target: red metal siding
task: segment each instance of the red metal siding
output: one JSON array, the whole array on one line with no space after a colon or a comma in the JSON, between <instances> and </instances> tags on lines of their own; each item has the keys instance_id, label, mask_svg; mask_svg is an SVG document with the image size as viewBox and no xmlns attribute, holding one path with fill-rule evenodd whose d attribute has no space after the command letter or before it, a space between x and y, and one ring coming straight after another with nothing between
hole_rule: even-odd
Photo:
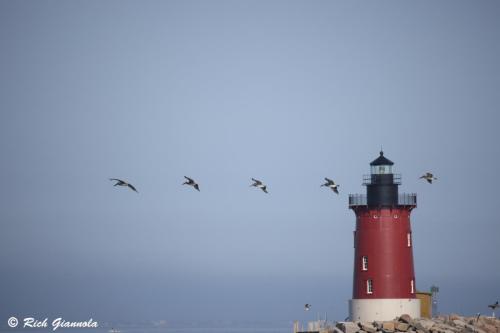
<instances>
[{"instance_id":1,"label":"red metal siding","mask_svg":"<svg viewBox=\"0 0 500 333\"><path fill-rule=\"evenodd\" d=\"M411 208L402 207L392 208L373 209L361 206L355 209L356 216L355 249L354 266L353 299L397 298L416 298L415 294L411 294L411 280L415 280L413 261L412 246L408 247L406 234L411 233L410 218ZM368 256L368 270L362 270L362 256ZM367 279L373 280L373 293L367 294Z\"/></svg>"}]
</instances>

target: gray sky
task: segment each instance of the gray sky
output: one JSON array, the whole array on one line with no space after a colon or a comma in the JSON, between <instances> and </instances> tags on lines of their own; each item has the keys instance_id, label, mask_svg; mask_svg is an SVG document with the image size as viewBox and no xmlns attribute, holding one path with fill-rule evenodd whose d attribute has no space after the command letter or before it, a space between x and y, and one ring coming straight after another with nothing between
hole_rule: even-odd
<instances>
[{"instance_id":1,"label":"gray sky","mask_svg":"<svg viewBox=\"0 0 500 333\"><path fill-rule=\"evenodd\" d=\"M498 196L500 159L498 126L500 106L500 4L495 1L145 1L0 1L0 226L0 317L63 315L74 320L186 320L287 321L313 318L317 310L335 319L345 318L352 285L354 213L347 208L347 193L365 193L360 181L382 147L404 179L400 192L417 192L419 204L412 217L417 289L426 290L434 283L440 287L440 311L468 314L488 311L486 305L500 298L500 281ZM108 177L124 178L136 186L140 193L113 187ZM319 186L326 175L341 184L339 196ZM252 176L268 183L269 195L248 186ZM201 193L181 185L185 174L200 182ZM440 179L432 186L417 178L430 169ZM306 315L301 307L307 302L313 304L313 312Z\"/></svg>"}]
</instances>

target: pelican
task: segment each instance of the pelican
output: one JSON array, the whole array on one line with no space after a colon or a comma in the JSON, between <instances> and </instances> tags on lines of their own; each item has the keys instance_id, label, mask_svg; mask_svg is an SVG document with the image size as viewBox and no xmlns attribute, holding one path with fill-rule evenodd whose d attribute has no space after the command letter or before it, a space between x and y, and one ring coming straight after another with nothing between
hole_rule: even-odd
<instances>
[{"instance_id":1,"label":"pelican","mask_svg":"<svg viewBox=\"0 0 500 333\"><path fill-rule=\"evenodd\" d=\"M116 186L124 186L128 187L137 193L139 193L138 192L135 187L131 184L125 181L118 179L110 178L111 181L115 181L117 182L113 185Z\"/></svg>"},{"instance_id":2,"label":"pelican","mask_svg":"<svg viewBox=\"0 0 500 333\"><path fill-rule=\"evenodd\" d=\"M265 185L259 180L252 178L251 178L254 183L249 186L251 186L260 188L263 192L268 193L267 190L267 186Z\"/></svg>"},{"instance_id":3,"label":"pelican","mask_svg":"<svg viewBox=\"0 0 500 333\"><path fill-rule=\"evenodd\" d=\"M341 186L337 184L336 185L334 181L330 179L325 177L325 179L326 183L325 183L320 186L324 186L328 187L337 194L339 194L338 190L338 186L339 187Z\"/></svg>"},{"instance_id":4,"label":"pelican","mask_svg":"<svg viewBox=\"0 0 500 333\"><path fill-rule=\"evenodd\" d=\"M497 300L496 303L489 305L487 306L493 310L493 318L495 318L495 310L500 307L499 303Z\"/></svg>"},{"instance_id":5,"label":"pelican","mask_svg":"<svg viewBox=\"0 0 500 333\"><path fill-rule=\"evenodd\" d=\"M421 176L420 179L425 179L428 183L432 184L433 179L434 180L438 180L437 179L432 173L428 172L427 173Z\"/></svg>"},{"instance_id":6,"label":"pelican","mask_svg":"<svg viewBox=\"0 0 500 333\"><path fill-rule=\"evenodd\" d=\"M196 190L200 191L199 186L194 180L186 176L183 177L186 178L187 181L182 184L182 185L186 185L193 186Z\"/></svg>"}]
</instances>

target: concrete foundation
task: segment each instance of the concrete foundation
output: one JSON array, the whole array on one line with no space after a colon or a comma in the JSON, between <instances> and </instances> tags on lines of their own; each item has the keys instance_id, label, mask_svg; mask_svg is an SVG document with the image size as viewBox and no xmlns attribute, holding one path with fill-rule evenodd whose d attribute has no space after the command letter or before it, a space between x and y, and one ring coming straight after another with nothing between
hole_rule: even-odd
<instances>
[{"instance_id":1,"label":"concrete foundation","mask_svg":"<svg viewBox=\"0 0 500 333\"><path fill-rule=\"evenodd\" d=\"M351 299L349 302L349 317L351 321L371 322L374 321L387 321L392 320L396 317L406 314L410 315L413 318L418 318L421 316L420 307L420 299Z\"/></svg>"}]
</instances>

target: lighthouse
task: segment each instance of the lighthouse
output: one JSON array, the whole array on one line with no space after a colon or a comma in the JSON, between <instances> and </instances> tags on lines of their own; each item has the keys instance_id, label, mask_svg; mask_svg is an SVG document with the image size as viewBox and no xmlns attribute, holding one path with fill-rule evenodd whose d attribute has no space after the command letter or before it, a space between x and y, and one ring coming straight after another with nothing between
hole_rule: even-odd
<instances>
[{"instance_id":1,"label":"lighthouse","mask_svg":"<svg viewBox=\"0 0 500 333\"><path fill-rule=\"evenodd\" d=\"M354 260L353 295L349 303L349 316L351 321L360 321L391 320L403 314L407 314L413 317L420 317L420 300L416 298L416 289L415 274L413 262L413 243L410 219L411 212L416 206L416 194L398 194L398 188L401 183L401 175L392 173L393 162L386 158L381 150L380 155L370 163L370 175L363 175L363 184L366 188L366 194L349 194L349 208L353 210L356 216L356 225L354 233Z\"/></svg>"}]
</instances>

